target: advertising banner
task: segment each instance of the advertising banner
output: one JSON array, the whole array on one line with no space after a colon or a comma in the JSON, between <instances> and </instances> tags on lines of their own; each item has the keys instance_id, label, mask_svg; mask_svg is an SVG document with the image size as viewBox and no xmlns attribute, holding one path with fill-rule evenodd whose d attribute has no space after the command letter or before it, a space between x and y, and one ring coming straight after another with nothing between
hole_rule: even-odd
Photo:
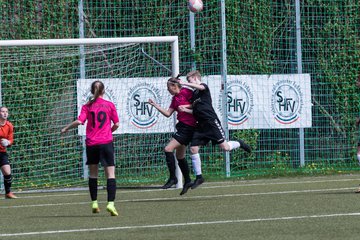
<instances>
[{"instance_id":1,"label":"advertising banner","mask_svg":"<svg viewBox=\"0 0 360 240\"><path fill-rule=\"evenodd\" d=\"M309 74L284 74L280 75L227 75L227 97L223 97L222 81L220 75L203 76L202 81L208 85L212 96L213 106L220 120L223 121L224 106L223 102L226 98L227 118L229 129L266 129L289 128L306 128L312 126L311 95L311 82ZM154 133L173 132L176 121L176 112L168 119L147 102L152 99L165 109L169 108L172 97L167 90L166 82L168 78L164 78L128 78L106 79L79 79L77 85L77 95L78 113L80 113L81 106L86 103L91 96L90 86L93 81L100 80L105 84L106 89L104 98L113 102L117 109L120 121L120 126L114 134L133 133ZM85 135L85 126L79 126L79 135Z\"/></svg>"}]
</instances>

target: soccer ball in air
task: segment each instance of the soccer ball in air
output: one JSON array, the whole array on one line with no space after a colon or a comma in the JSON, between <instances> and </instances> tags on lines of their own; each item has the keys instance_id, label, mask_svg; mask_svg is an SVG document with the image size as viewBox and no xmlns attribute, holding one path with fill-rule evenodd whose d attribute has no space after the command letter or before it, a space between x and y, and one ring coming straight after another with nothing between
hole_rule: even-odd
<instances>
[{"instance_id":1,"label":"soccer ball in air","mask_svg":"<svg viewBox=\"0 0 360 240\"><path fill-rule=\"evenodd\" d=\"M194 13L199 12L203 10L203 4L202 0L188 0L188 8L190 11Z\"/></svg>"}]
</instances>

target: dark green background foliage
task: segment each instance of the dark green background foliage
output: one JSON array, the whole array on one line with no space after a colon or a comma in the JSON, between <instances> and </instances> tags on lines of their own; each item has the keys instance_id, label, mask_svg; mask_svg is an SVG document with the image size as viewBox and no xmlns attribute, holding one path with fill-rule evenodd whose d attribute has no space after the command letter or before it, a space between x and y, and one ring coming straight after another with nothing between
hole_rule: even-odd
<instances>
[{"instance_id":1,"label":"dark green background foliage","mask_svg":"<svg viewBox=\"0 0 360 240\"><path fill-rule=\"evenodd\" d=\"M305 168L299 168L299 129L279 129L235 131L230 133L230 137L240 137L248 141L255 151L250 155L239 152L231 153L232 176L249 177L266 174L279 175L290 173L324 173L357 169L357 162L355 155L358 138L355 118L358 114L359 92L355 84L360 75L360 4L358 0L307 0L301 1L301 32L302 72L311 74L313 127L305 129ZM76 117L76 80L79 76L78 58L74 57L60 63L55 61L44 71L38 66L19 66L15 63L1 63L2 86L2 102L9 107L16 130L16 142L11 151L17 184L26 187L44 185L43 179L48 178L52 180L52 185L78 184L82 182L82 170L80 137L75 135L59 138L59 129ZM195 14L196 50L190 48L189 19L186 0L176 1L155 0L111 1L84 1L84 36L88 38L116 37L155 36L177 35L180 41L180 71L191 68L193 62L203 75L217 75L222 73L220 0L206 0L203 12ZM246 0L242 1L226 1L226 22L227 66L228 74L279 74L298 73L297 56L295 1L285 0ZM79 38L79 18L78 1L6 1L0 0L0 35L2 40L29 39ZM141 179L148 182L166 179L166 171L162 150L170 135L154 135L149 139L160 139L156 141L138 136L116 136L115 143L119 144L118 153L118 174L122 175L125 183ZM210 177L225 176L223 153L209 146L202 150L204 172ZM110 76L95 72L96 77L120 77L122 73L118 72ZM141 144L140 151L133 148ZM15 77L12 72L18 73Z\"/></svg>"}]
</instances>

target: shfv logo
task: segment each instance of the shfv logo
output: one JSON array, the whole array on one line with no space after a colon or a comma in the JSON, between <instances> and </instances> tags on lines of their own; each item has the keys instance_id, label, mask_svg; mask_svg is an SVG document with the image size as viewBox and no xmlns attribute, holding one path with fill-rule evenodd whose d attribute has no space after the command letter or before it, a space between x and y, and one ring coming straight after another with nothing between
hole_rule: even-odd
<instances>
[{"instance_id":1,"label":"shfv logo","mask_svg":"<svg viewBox=\"0 0 360 240\"><path fill-rule=\"evenodd\" d=\"M135 86L128 91L127 108L127 113L130 118L131 123L138 128L146 129L152 127L158 120L159 113L147 100L151 99L158 103L161 103L161 99L160 90L150 84L146 83L140 83Z\"/></svg>"},{"instance_id":2,"label":"shfv logo","mask_svg":"<svg viewBox=\"0 0 360 240\"><path fill-rule=\"evenodd\" d=\"M296 122L301 114L303 106L303 95L300 87L296 82L288 80L283 80L278 82L273 86L272 93L271 106L274 117L279 123L284 124L290 124Z\"/></svg>"},{"instance_id":3,"label":"shfv logo","mask_svg":"<svg viewBox=\"0 0 360 240\"><path fill-rule=\"evenodd\" d=\"M227 101L228 123L231 125L240 125L244 123L248 120L252 113L254 104L253 101L253 94L249 86L244 82L237 80L228 83L227 90ZM220 95L220 102L219 107L220 113L222 108L222 98Z\"/></svg>"}]
</instances>

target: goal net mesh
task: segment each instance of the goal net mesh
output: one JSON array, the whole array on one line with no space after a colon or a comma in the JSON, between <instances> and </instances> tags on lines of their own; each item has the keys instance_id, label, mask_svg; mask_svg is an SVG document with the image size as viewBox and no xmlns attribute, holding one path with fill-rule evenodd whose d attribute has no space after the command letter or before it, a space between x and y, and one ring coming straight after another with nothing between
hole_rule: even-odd
<instances>
[{"instance_id":1,"label":"goal net mesh","mask_svg":"<svg viewBox=\"0 0 360 240\"><path fill-rule=\"evenodd\" d=\"M84 138L78 129L71 131L64 135L60 135L60 129L77 118L79 105L79 79L86 79L86 89L90 89L91 82L98 79L106 81L105 86L113 81L122 81L112 85L111 94L118 96L116 105L123 113L130 94L129 87L151 79L164 98L163 107L167 108L168 101L171 97L166 89L166 79L171 76L171 47L169 43L146 43L142 44L110 44L90 45L6 47L1 48L0 57L0 74L2 99L2 105L9 108L9 120L13 123L15 131L14 138L14 145L8 149L9 157L12 167L12 173L14 177L13 188L17 190L26 189L62 188L87 185L86 174L86 167L83 163ZM163 149L170 137L173 130L173 124L156 124L149 129L139 128L137 132L128 131L129 125L121 124L118 134L114 134L114 139L117 179L119 183L129 184L158 182L166 179L167 175ZM124 124L129 121L130 117L119 113L119 117ZM99 180L103 180L101 168Z\"/></svg>"}]
</instances>

